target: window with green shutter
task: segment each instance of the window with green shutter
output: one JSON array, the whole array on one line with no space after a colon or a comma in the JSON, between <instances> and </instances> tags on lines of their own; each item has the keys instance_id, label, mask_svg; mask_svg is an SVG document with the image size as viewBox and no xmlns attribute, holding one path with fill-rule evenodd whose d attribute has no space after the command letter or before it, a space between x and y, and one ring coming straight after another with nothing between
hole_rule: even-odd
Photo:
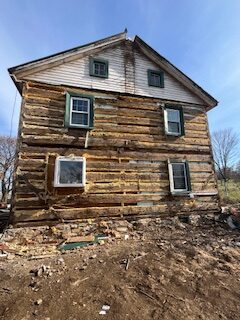
<instances>
[{"instance_id":1,"label":"window with green shutter","mask_svg":"<svg viewBox=\"0 0 240 320\"><path fill-rule=\"evenodd\" d=\"M163 71L153 70L148 70L148 85L150 86L163 88L164 86L164 75Z\"/></svg>"},{"instance_id":2,"label":"window with green shutter","mask_svg":"<svg viewBox=\"0 0 240 320\"><path fill-rule=\"evenodd\" d=\"M89 62L89 73L92 77L93 76L104 78L108 78L108 62L107 60L91 58Z\"/></svg>"},{"instance_id":3,"label":"window with green shutter","mask_svg":"<svg viewBox=\"0 0 240 320\"><path fill-rule=\"evenodd\" d=\"M65 127L92 129L93 127L94 113L93 100L94 100L92 96L76 94L74 93L67 93L66 96L65 120Z\"/></svg>"},{"instance_id":4,"label":"window with green shutter","mask_svg":"<svg viewBox=\"0 0 240 320\"><path fill-rule=\"evenodd\" d=\"M184 125L184 117L183 110L181 106L174 106L167 105L164 109L164 116L165 132L167 135L180 136L184 135L185 134Z\"/></svg>"}]
</instances>

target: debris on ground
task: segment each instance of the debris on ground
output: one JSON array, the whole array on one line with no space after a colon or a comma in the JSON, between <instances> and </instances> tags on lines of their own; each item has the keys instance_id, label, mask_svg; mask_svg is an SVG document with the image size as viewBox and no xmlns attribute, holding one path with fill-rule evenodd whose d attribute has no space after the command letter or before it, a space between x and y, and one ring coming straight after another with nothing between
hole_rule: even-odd
<instances>
[{"instance_id":1,"label":"debris on ground","mask_svg":"<svg viewBox=\"0 0 240 320\"><path fill-rule=\"evenodd\" d=\"M54 227L37 227L27 230L8 229L0 250L2 254L11 255L11 259L4 258L0 262L0 319L9 320L55 319L64 320L84 319L88 320L104 318L114 320L137 320L141 319L190 320L198 319L205 320L238 320L240 311L239 301L240 291L240 234L238 229L231 229L228 224L218 217L207 215L203 218L184 217L180 219L175 217L164 219L159 218L128 222L104 221L89 221L85 224L58 225ZM87 246L62 251L58 249L60 245L75 237L101 236L103 245L97 242ZM114 230L124 226L128 229L121 229L121 238L114 237ZM126 233L130 237L125 241ZM81 238L81 240L90 240L90 238ZM6 251L14 249L16 253Z\"/></svg>"}]
</instances>

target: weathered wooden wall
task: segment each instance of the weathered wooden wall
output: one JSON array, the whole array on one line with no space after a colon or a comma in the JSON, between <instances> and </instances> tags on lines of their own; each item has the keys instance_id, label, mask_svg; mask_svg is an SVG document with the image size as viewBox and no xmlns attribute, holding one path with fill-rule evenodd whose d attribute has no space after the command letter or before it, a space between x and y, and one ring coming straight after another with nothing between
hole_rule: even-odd
<instances>
[{"instance_id":1,"label":"weathered wooden wall","mask_svg":"<svg viewBox=\"0 0 240 320\"><path fill-rule=\"evenodd\" d=\"M81 93L89 92L95 96L94 111L94 129L89 132L88 148L84 148L86 131L81 129L74 129L64 128L65 94L69 89L72 93L73 88L29 82L25 86L22 103L19 148L14 199L13 216L14 222L27 222L63 219L77 219L104 216L118 216L162 214L171 214L177 212L195 211L202 212L218 210L218 200L207 123L207 118L204 106L185 103L181 103L184 109L185 127L185 137L168 137L164 134L163 115L162 105L168 101L121 94L111 94L104 92L75 88L74 91ZM53 188L54 159L59 155L73 155L86 157L87 163L86 188ZM173 197L169 191L169 182L167 166L167 159L185 159L189 161L192 188L194 199L182 196Z\"/></svg>"}]
</instances>

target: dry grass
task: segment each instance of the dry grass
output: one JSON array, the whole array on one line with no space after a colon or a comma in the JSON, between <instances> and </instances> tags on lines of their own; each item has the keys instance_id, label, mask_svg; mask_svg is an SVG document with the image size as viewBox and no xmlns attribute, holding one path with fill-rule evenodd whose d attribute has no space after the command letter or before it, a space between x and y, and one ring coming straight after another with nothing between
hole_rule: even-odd
<instances>
[{"instance_id":1,"label":"dry grass","mask_svg":"<svg viewBox=\"0 0 240 320\"><path fill-rule=\"evenodd\" d=\"M232 204L236 203L240 203L240 182L235 182L231 180L231 181L228 182L228 197L226 197L224 191L224 186L222 182L222 185L220 181L219 180L218 185L220 194L220 198L225 202L228 203L232 203Z\"/></svg>"}]
</instances>

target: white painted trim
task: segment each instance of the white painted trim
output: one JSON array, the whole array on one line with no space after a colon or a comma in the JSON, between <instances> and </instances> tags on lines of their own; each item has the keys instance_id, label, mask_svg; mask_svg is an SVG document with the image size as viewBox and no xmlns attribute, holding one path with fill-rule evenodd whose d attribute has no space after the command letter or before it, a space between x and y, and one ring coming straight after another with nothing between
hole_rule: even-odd
<instances>
[{"instance_id":1,"label":"white painted trim","mask_svg":"<svg viewBox=\"0 0 240 320\"><path fill-rule=\"evenodd\" d=\"M188 188L188 182L186 168L186 162L184 161L180 162L176 162L168 160L169 179L170 181L170 189L171 193L184 193L189 191ZM173 168L173 166L174 164L182 164L184 167L184 176L186 188L184 189L175 189L174 186Z\"/></svg>"},{"instance_id":2,"label":"white painted trim","mask_svg":"<svg viewBox=\"0 0 240 320\"><path fill-rule=\"evenodd\" d=\"M182 134L181 119L180 114L180 110L176 109L169 108L165 107L164 110L164 118L165 132L167 135L178 136L180 136ZM180 131L178 133L170 132L168 126L168 110L174 110L178 112L179 114L179 122L175 122L179 124L179 127Z\"/></svg>"},{"instance_id":3,"label":"white painted trim","mask_svg":"<svg viewBox=\"0 0 240 320\"><path fill-rule=\"evenodd\" d=\"M56 158L55 162L54 181L54 187L84 187L86 183L86 158L84 157L70 157L60 156ZM59 183L59 177L60 161L71 161L82 162L82 183L80 184L63 184Z\"/></svg>"}]
</instances>

